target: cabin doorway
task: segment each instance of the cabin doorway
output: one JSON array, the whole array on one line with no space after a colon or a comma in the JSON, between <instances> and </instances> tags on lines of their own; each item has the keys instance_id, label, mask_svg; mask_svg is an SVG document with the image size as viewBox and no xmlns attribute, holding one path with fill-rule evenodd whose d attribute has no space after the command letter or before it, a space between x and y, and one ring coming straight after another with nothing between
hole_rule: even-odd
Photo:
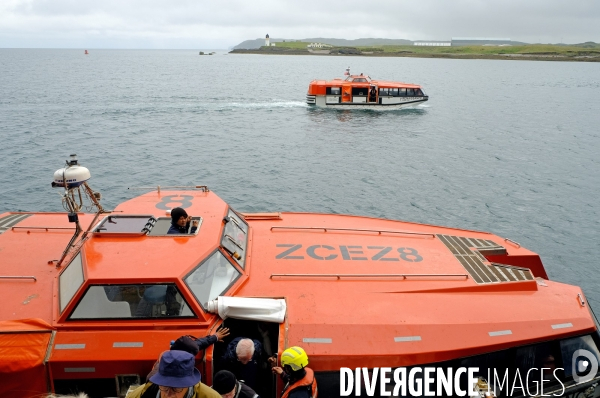
<instances>
[{"instance_id":1,"label":"cabin doorway","mask_svg":"<svg viewBox=\"0 0 600 398\"><path fill-rule=\"evenodd\" d=\"M341 102L352 102L352 85L348 83L344 83L342 86L342 95Z\"/></svg>"},{"instance_id":2,"label":"cabin doorway","mask_svg":"<svg viewBox=\"0 0 600 398\"><path fill-rule=\"evenodd\" d=\"M267 359L273 355L277 355L278 349L280 324L276 323L247 320L239 320L229 318L223 321L222 327L226 327L230 329L230 335L225 338L223 343L218 343L214 345L213 358L213 377L219 370L226 369L235 373L248 371L244 370L240 362L234 363L223 359L231 356L231 351L228 355L227 351L235 348L229 345L235 338L242 337L257 340L262 346L262 353L255 364L244 365L254 367L249 369L250 374L256 374L256 379L253 387L258 395L263 398L276 398L277 394L277 377L272 373Z\"/></svg>"}]
</instances>

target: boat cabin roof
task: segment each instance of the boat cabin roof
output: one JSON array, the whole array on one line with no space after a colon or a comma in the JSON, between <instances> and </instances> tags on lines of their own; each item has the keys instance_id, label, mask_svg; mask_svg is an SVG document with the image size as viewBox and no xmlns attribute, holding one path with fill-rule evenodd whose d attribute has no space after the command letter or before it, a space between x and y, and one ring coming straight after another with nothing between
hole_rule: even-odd
<instances>
[{"instance_id":1,"label":"boat cabin roof","mask_svg":"<svg viewBox=\"0 0 600 398\"><path fill-rule=\"evenodd\" d=\"M221 295L285 298L287 304L288 342L296 344L323 338L334 341L335 351L359 355L422 352L423 346L409 344L391 349L389 344L363 345L360 336L376 334L381 341L426 341L431 353L468 347L499 347L514 340L533 341L555 335L595 329L587 308L580 305L577 297L584 297L579 288L546 280L547 276L539 256L517 244L489 233L366 217L309 213L277 213L260 217L238 214L212 192L187 191L183 192L151 192L120 204L115 211L95 224L88 239L74 249L67 262L58 269L52 260L59 258L73 231L64 213L13 213L0 215L0 220L17 215L25 216L0 234L0 247L4 264L19 265L1 268L4 276L34 276L35 280L2 281L4 306L0 310L2 320L38 318L58 327L91 320L114 319L142 322L154 321L207 322L214 316L205 312L206 302ZM170 235L164 233L166 210L179 205L201 222L196 234ZM146 314L144 305L171 295L174 308L166 307L158 313ZM331 344L308 345L310 353L325 355L333 349ZM101 311L90 315L95 301L100 299L106 303ZM92 222L93 215L79 215L83 226ZM503 338L491 339L495 331L512 331ZM552 325L570 323L570 329L554 329ZM469 342L463 340L466 325L471 330ZM442 329L446 339L438 339ZM342 337L349 327L354 331Z\"/></svg>"},{"instance_id":2,"label":"boat cabin roof","mask_svg":"<svg viewBox=\"0 0 600 398\"><path fill-rule=\"evenodd\" d=\"M350 84L359 87L374 86L388 88L421 88L421 86L416 84L390 81L378 80L373 80L369 75L351 75L342 80L338 78L331 80L314 80L309 84L314 85L332 87L340 87L345 84Z\"/></svg>"}]
</instances>

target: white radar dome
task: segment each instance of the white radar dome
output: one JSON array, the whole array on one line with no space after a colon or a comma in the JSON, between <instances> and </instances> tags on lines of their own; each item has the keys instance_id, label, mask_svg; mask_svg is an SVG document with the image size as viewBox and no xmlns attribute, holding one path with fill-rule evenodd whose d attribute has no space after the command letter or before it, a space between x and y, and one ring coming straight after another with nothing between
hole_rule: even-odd
<instances>
[{"instance_id":1,"label":"white radar dome","mask_svg":"<svg viewBox=\"0 0 600 398\"><path fill-rule=\"evenodd\" d=\"M58 186L62 187L66 185L67 189L68 188L78 187L91 178L90 171L85 167L77 165L73 165L58 170L54 173L54 177L53 186Z\"/></svg>"}]
</instances>

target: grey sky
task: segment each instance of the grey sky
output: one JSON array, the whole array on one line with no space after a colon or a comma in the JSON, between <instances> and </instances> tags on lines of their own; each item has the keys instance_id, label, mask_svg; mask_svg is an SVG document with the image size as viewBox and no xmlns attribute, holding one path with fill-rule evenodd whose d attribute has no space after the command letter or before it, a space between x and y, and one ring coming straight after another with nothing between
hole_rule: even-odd
<instances>
[{"instance_id":1,"label":"grey sky","mask_svg":"<svg viewBox=\"0 0 600 398\"><path fill-rule=\"evenodd\" d=\"M418 40L448 40L452 37L496 37L528 42L557 43L600 42L600 0L370 0L346 0L342 1L324 0L224 0L218 1L186 0L0 0L0 48L28 47L47 48L226 48L237 44L244 40L262 37L268 32L272 38L296 39L319 37L354 39L371 37Z\"/></svg>"}]
</instances>

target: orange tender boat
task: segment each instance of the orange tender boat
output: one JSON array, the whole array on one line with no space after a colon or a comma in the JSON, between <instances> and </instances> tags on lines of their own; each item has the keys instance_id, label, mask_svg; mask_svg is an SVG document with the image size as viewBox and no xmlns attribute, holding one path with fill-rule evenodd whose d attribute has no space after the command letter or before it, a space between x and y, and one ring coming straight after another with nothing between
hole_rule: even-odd
<instances>
[{"instance_id":1,"label":"orange tender boat","mask_svg":"<svg viewBox=\"0 0 600 398\"><path fill-rule=\"evenodd\" d=\"M318 380L320 397L339 396L344 385L340 368L368 368L373 376L376 369L431 366L453 369L476 366L479 386L489 381L488 369L520 370L524 381L527 368L553 368L556 380L546 376L545 391L598 396L598 367L592 363L598 358L598 330L583 291L578 287L550 281L539 256L511 240L484 232L349 215L284 212L242 215L203 185L180 191L161 188L126 201L108 213L99 203L99 195L86 184L90 174L73 158L55 174L55 185L63 188L67 213L5 213L0 215L0 284L4 303L0 308L0 396L33 397L52 390L61 393L84 391L93 397L124 396L129 385L142 383L159 355L180 335L207 336L223 325L232 329L228 341L241 335L261 339L267 352L280 355L288 346L303 346ZM195 234L167 235L170 208L182 207L200 223ZM198 355L197 364L204 382L209 385L225 345L219 342ZM264 397L276 397L283 386L266 371ZM97 213L81 213L80 195L89 198ZM583 349L592 355L574 370L576 353ZM578 376L589 362L594 374L583 382ZM227 301L239 299L243 306Z\"/></svg>"},{"instance_id":2,"label":"orange tender boat","mask_svg":"<svg viewBox=\"0 0 600 398\"><path fill-rule=\"evenodd\" d=\"M319 80L310 81L306 99L308 105L333 109L358 109L389 110L414 107L423 103L430 98L423 91L421 86L414 84L387 81L375 80L366 75L351 75L349 67L344 74L348 76L344 80L337 78L331 81Z\"/></svg>"}]
</instances>

